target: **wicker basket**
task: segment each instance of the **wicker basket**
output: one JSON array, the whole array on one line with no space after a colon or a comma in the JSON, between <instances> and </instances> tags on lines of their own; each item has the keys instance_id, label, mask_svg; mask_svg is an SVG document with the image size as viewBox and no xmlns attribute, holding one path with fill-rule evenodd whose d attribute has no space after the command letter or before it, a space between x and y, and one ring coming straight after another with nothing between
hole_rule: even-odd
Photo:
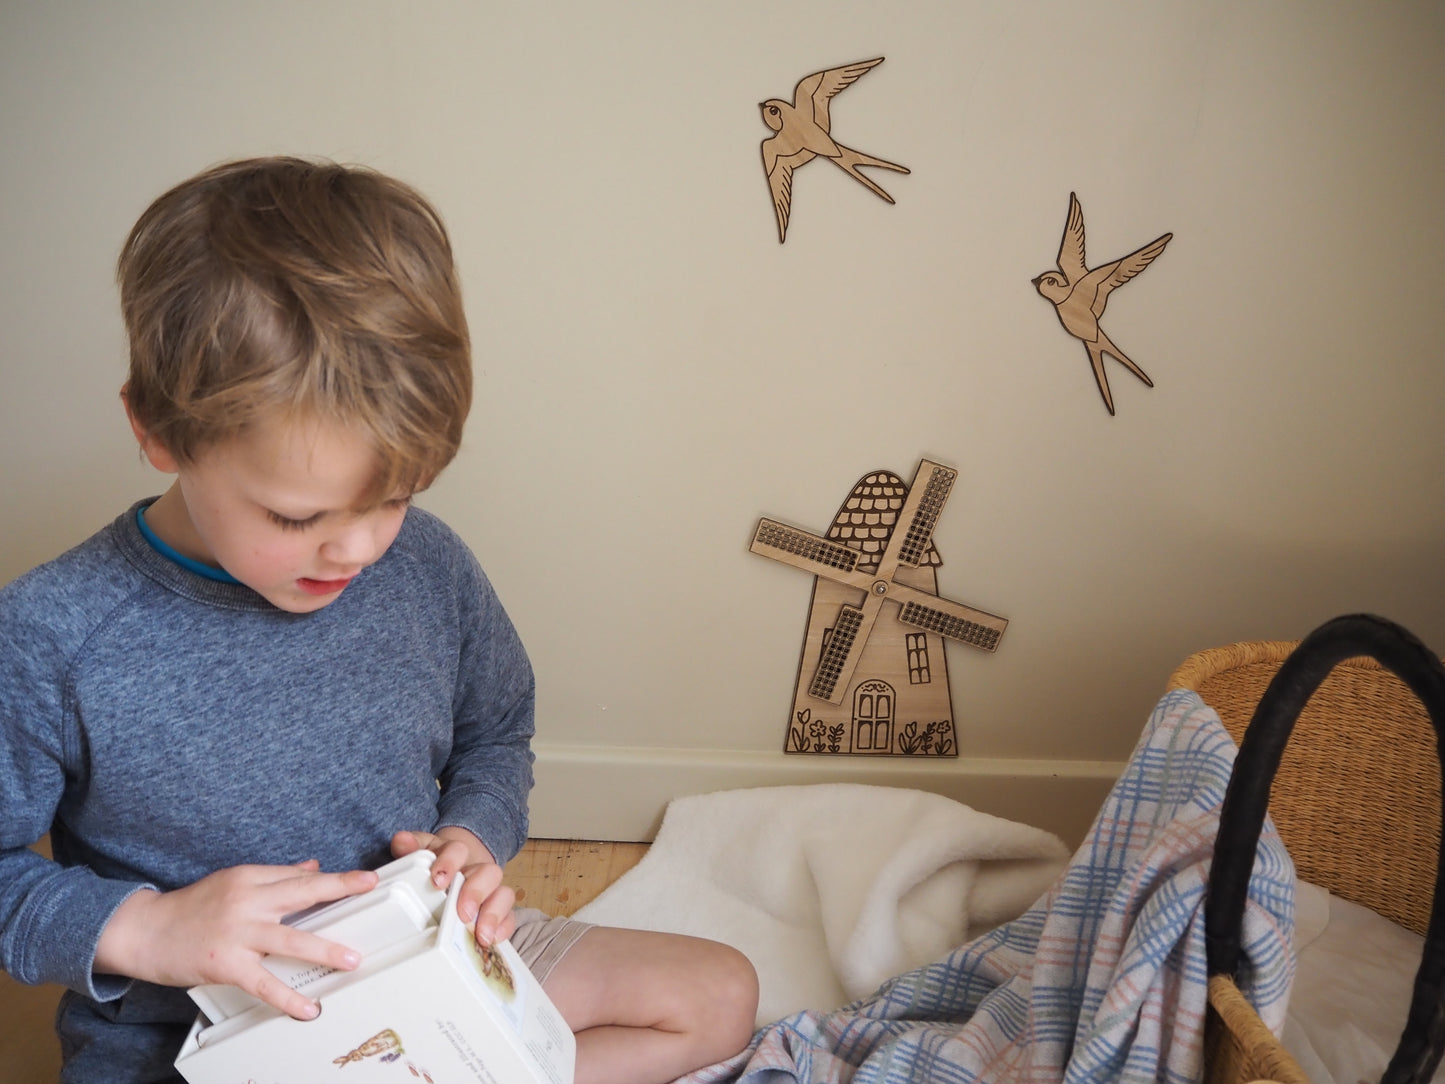
<instances>
[{"instance_id":1,"label":"wicker basket","mask_svg":"<svg viewBox=\"0 0 1445 1084\"><path fill-rule=\"evenodd\" d=\"M1255 1013L1233 982L1245 893L1266 805L1302 877L1427 936L1409 1022L1385 1081L1428 1080L1445 1041L1445 891L1436 890L1445 866L1440 847L1442 761L1436 750L1445 746L1445 667L1409 633L1379 618L1352 616L1331 621L1300 642L1251 642L1203 651L1187 659L1169 678L1169 689L1192 689L1217 711L1241 748L1224 808L1206 912L1210 946L1210 1013L1206 1030L1206 1082L1218 1084L1263 1080L1289 1084L1309 1084L1303 1072Z\"/></svg>"}]
</instances>

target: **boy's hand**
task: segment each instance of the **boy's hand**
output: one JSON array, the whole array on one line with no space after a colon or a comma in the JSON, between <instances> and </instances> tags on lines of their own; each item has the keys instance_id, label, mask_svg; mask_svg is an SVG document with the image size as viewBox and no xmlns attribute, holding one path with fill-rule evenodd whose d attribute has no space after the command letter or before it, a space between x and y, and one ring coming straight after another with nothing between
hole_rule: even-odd
<instances>
[{"instance_id":1,"label":"boy's hand","mask_svg":"<svg viewBox=\"0 0 1445 1084\"><path fill-rule=\"evenodd\" d=\"M479 944L488 945L508 939L515 930L515 919L512 912L515 896L513 890L502 883L503 871L488 848L472 833L457 826L446 826L435 833L400 831L392 837L392 854L398 858L427 848L436 854L432 869L432 881L439 888L446 889L458 871L466 878L457 902L458 916L471 927Z\"/></svg>"},{"instance_id":2,"label":"boy's hand","mask_svg":"<svg viewBox=\"0 0 1445 1084\"><path fill-rule=\"evenodd\" d=\"M297 1019L313 1019L319 1012L319 1005L285 984L260 964L265 955L283 955L341 970L352 970L361 962L356 953L344 946L281 924L281 917L311 906L370 891L378 876L369 870L324 875L314 860L292 866L245 866L220 870L191 885L165 894L146 889L131 896L119 907L103 931L93 966L97 972L118 974L170 986L187 987L215 982L233 985Z\"/></svg>"}]
</instances>

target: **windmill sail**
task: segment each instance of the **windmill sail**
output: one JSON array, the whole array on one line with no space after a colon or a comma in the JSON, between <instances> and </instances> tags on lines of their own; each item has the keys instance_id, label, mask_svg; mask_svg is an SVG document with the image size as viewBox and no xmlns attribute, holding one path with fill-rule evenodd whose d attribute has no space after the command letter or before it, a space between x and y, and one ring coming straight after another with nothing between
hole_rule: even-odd
<instances>
[{"instance_id":1,"label":"windmill sail","mask_svg":"<svg viewBox=\"0 0 1445 1084\"><path fill-rule=\"evenodd\" d=\"M1005 619L918 589L896 578L900 568L917 568L932 556L932 537L958 472L948 467L923 459L905 498L886 512L870 511L863 516L868 541L850 544L808 532L768 518L760 519L749 550L862 593L860 602L840 606L807 686L808 696L834 704L842 702L884 602L898 604L900 622L990 652L995 651L1007 624Z\"/></svg>"}]
</instances>

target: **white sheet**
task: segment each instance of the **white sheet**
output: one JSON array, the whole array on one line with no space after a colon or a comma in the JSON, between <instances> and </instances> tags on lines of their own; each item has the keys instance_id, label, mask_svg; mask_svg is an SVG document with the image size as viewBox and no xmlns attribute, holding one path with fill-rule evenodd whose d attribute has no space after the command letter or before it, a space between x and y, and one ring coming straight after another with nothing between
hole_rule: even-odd
<instances>
[{"instance_id":1,"label":"white sheet","mask_svg":"<svg viewBox=\"0 0 1445 1084\"><path fill-rule=\"evenodd\" d=\"M1056 835L985 814L941 796L908 789L842 783L727 791L675 800L668 807L656 840L640 863L576 915L589 922L704 936L728 943L749 955L760 977L759 1026L804 1009L831 1010L874 991L885 979L930 962L976 934L1017 916L1037 899L1067 863L1068 850Z\"/></svg>"},{"instance_id":2,"label":"white sheet","mask_svg":"<svg viewBox=\"0 0 1445 1084\"><path fill-rule=\"evenodd\" d=\"M1348 1084L1379 1080L1398 1043L1406 1017L1413 982L1423 950L1424 938L1364 907L1331 894L1322 887L1302 881L1297 885L1295 942L1298 964L1282 1041L1314 1084ZM1444 1067L1432 1079L1445 1083Z\"/></svg>"}]
</instances>

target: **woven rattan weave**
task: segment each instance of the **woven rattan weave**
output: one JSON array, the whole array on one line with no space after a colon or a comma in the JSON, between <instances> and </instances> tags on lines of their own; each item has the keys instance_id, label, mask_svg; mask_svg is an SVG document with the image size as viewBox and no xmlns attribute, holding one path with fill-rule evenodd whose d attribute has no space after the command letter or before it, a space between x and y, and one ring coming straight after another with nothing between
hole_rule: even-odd
<instances>
[{"instance_id":1,"label":"woven rattan weave","mask_svg":"<svg viewBox=\"0 0 1445 1084\"><path fill-rule=\"evenodd\" d=\"M1357 658L1339 664L1313 695L1298 721L1275 778L1269 811L1295 863L1300 877L1371 909L1423 935L1428 921L1436 874L1441 796L1434 733L1422 705L1399 678L1370 658ZM1170 676L1169 689L1194 689L1216 711L1236 741L1240 741L1262 693L1296 643L1263 640L1215 648L1192 655Z\"/></svg>"}]
</instances>

